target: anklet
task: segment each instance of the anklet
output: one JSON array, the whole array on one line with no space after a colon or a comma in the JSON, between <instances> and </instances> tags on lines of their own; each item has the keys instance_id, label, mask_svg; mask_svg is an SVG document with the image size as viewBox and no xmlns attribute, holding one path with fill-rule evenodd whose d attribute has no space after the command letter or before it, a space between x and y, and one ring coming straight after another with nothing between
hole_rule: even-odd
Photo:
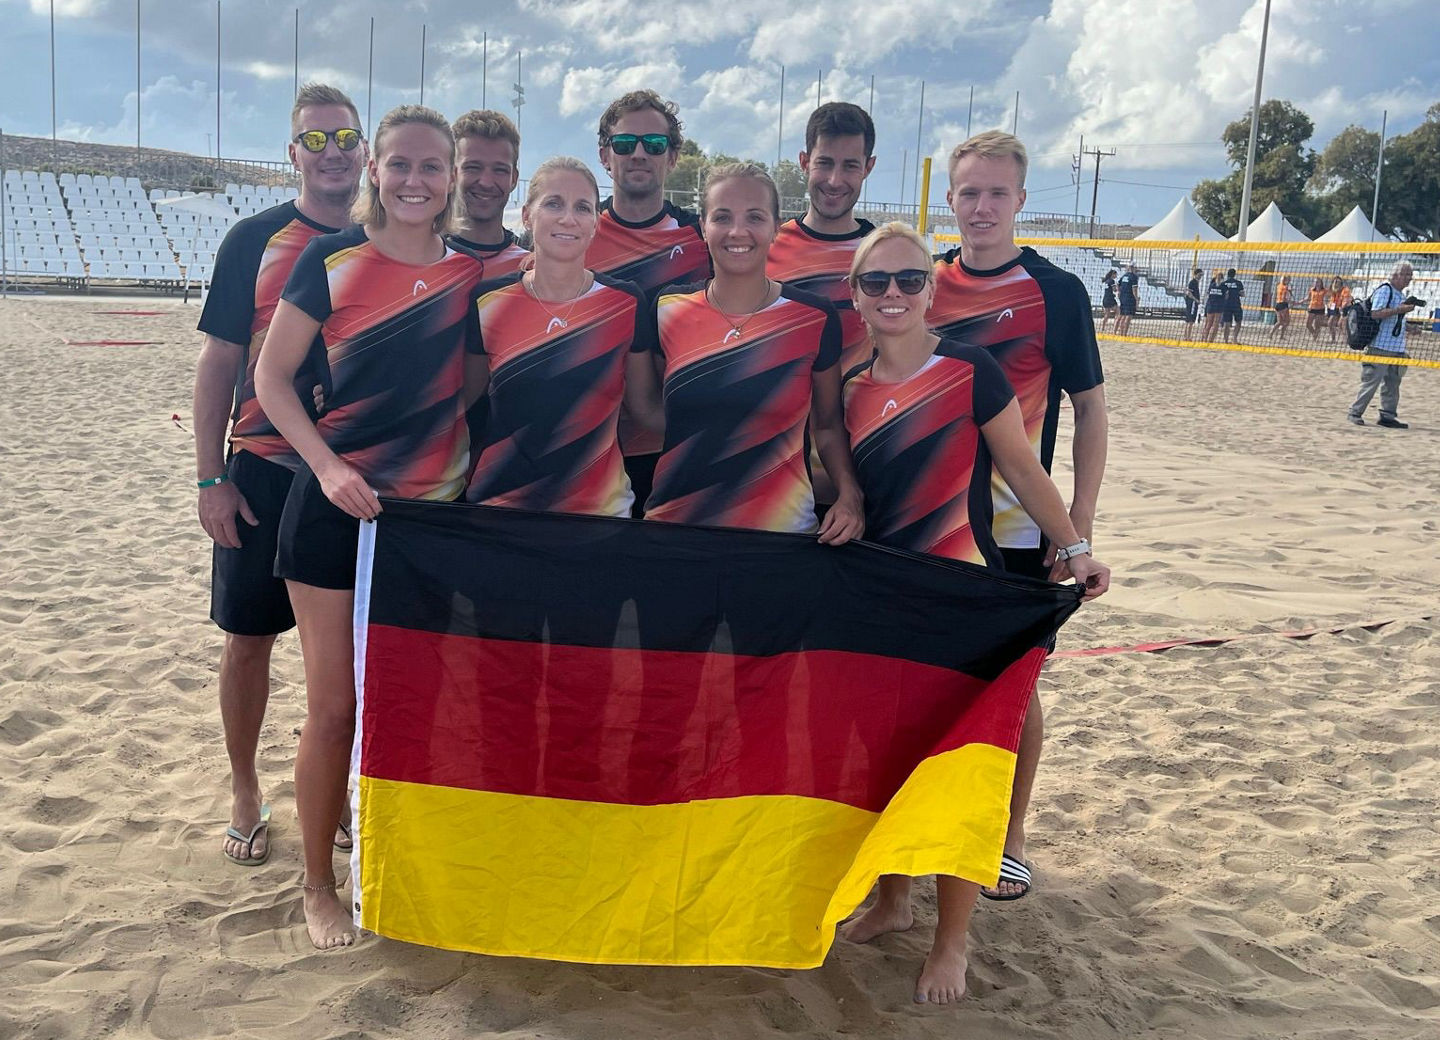
<instances>
[{"instance_id":1,"label":"anklet","mask_svg":"<svg viewBox=\"0 0 1440 1040\"><path fill-rule=\"evenodd\" d=\"M334 893L337 888L337 882L332 880L331 882L317 885L313 885L306 883L302 883L302 890L309 893L317 893L329 891Z\"/></svg>"}]
</instances>

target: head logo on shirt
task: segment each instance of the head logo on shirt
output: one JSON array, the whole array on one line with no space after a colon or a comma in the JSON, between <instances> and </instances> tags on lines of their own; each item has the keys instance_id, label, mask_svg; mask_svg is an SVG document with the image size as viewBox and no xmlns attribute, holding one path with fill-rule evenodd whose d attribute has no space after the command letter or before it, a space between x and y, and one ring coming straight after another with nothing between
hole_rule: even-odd
<instances>
[{"instance_id":1,"label":"head logo on shirt","mask_svg":"<svg viewBox=\"0 0 1440 1040\"><path fill-rule=\"evenodd\" d=\"M895 399L891 398L886 403L882 409L881 416L882 419L892 411L894 410L898 410L898 405Z\"/></svg>"},{"instance_id":2,"label":"head logo on shirt","mask_svg":"<svg viewBox=\"0 0 1440 1040\"><path fill-rule=\"evenodd\" d=\"M428 291L428 285L423 280L417 279L412 288L412 297L418 295L423 290Z\"/></svg>"},{"instance_id":3,"label":"head logo on shirt","mask_svg":"<svg viewBox=\"0 0 1440 1040\"><path fill-rule=\"evenodd\" d=\"M676 244L670 251L670 259L674 259L678 256L682 256L684 253L684 246Z\"/></svg>"},{"instance_id":4,"label":"head logo on shirt","mask_svg":"<svg viewBox=\"0 0 1440 1040\"><path fill-rule=\"evenodd\" d=\"M1014 311L1010 308L1006 308L997 315L996 322L998 323L1007 318L1014 318Z\"/></svg>"}]
</instances>

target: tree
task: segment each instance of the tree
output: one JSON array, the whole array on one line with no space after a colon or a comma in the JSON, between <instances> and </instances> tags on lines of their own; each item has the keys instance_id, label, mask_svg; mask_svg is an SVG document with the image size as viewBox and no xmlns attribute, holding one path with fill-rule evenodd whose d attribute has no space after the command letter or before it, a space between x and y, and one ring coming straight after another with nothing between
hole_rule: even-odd
<instances>
[{"instance_id":1,"label":"tree","mask_svg":"<svg viewBox=\"0 0 1440 1040\"><path fill-rule=\"evenodd\" d=\"M803 200L806 196L806 177L804 172L794 160L786 159L769 167L769 171L776 184L784 204L796 200Z\"/></svg>"},{"instance_id":2,"label":"tree","mask_svg":"<svg viewBox=\"0 0 1440 1040\"><path fill-rule=\"evenodd\" d=\"M1428 108L1426 120L1408 134L1399 135L1387 144L1382 179L1382 193L1376 221L1378 231L1412 241L1440 239L1440 102Z\"/></svg>"},{"instance_id":3,"label":"tree","mask_svg":"<svg viewBox=\"0 0 1440 1040\"><path fill-rule=\"evenodd\" d=\"M1252 178L1251 219L1274 201L1301 230L1316 230L1324 215L1306 189L1318 160L1313 150L1305 147L1314 130L1312 119L1288 101L1273 99L1260 105L1256 157ZM1226 126L1221 136L1234 171L1222 180L1202 180L1193 191L1197 211L1208 223L1220 230L1238 229L1250 128L1250 112Z\"/></svg>"}]
</instances>

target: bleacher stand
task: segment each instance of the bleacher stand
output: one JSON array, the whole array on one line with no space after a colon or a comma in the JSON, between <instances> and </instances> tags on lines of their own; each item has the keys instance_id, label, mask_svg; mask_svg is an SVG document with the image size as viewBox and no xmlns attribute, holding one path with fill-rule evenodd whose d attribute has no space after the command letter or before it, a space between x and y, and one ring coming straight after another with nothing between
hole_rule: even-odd
<instances>
[{"instance_id":1,"label":"bleacher stand","mask_svg":"<svg viewBox=\"0 0 1440 1040\"><path fill-rule=\"evenodd\" d=\"M147 193L137 178L99 175L8 170L3 177L5 272L11 281L60 284L75 289L90 283L118 282L162 289L209 282L220 241L235 221L299 196L296 188L228 183L223 192L210 193L153 188Z\"/></svg>"},{"instance_id":2,"label":"bleacher stand","mask_svg":"<svg viewBox=\"0 0 1440 1040\"><path fill-rule=\"evenodd\" d=\"M85 276L82 258L78 249L72 224L63 202L60 186L53 172L5 171L3 183L5 210L5 268L7 276L28 281L55 281L77 285Z\"/></svg>"}]
</instances>

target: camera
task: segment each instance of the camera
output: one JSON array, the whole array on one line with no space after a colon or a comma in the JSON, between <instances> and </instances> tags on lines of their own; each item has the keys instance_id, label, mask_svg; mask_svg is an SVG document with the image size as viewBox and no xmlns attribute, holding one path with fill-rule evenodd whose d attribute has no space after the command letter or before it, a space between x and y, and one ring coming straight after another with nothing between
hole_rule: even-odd
<instances>
[{"instance_id":1,"label":"camera","mask_svg":"<svg viewBox=\"0 0 1440 1040\"><path fill-rule=\"evenodd\" d=\"M1414 296L1408 296L1403 302L1404 305L1412 305L1417 308L1424 308L1428 306L1428 301Z\"/></svg>"}]
</instances>

